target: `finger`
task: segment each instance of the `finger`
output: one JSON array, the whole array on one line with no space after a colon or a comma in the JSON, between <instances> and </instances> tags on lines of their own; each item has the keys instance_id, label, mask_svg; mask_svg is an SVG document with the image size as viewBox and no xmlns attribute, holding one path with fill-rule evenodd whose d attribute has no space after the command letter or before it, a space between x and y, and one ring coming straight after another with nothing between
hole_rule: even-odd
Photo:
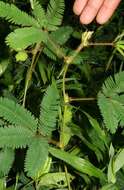
<instances>
[{"instance_id":1,"label":"finger","mask_svg":"<svg viewBox=\"0 0 124 190\"><path fill-rule=\"evenodd\" d=\"M87 24L91 23L96 16L98 12L104 1L105 0L89 0L87 4L83 10L81 16L80 15L80 20L82 24Z\"/></svg>"},{"instance_id":2,"label":"finger","mask_svg":"<svg viewBox=\"0 0 124 190\"><path fill-rule=\"evenodd\" d=\"M86 5L88 1L89 0L75 0L75 1L74 5L73 10L76 15L80 15L82 11Z\"/></svg>"},{"instance_id":3,"label":"finger","mask_svg":"<svg viewBox=\"0 0 124 190\"><path fill-rule=\"evenodd\" d=\"M96 19L99 24L103 24L107 22L113 14L115 10L121 1L122 0L105 0L103 5L99 11Z\"/></svg>"}]
</instances>

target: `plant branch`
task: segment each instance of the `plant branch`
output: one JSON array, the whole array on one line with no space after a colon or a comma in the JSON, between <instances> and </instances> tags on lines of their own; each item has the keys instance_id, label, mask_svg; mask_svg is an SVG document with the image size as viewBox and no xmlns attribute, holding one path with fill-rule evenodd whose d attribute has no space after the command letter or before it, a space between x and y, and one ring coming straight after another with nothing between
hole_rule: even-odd
<instances>
[{"instance_id":1,"label":"plant branch","mask_svg":"<svg viewBox=\"0 0 124 190\"><path fill-rule=\"evenodd\" d=\"M107 43L108 42L103 43L105 42L98 43L100 42L97 43L97 42L92 43L92 42L87 45L89 46L113 46L114 48L115 44L113 42Z\"/></svg>"},{"instance_id":2,"label":"plant branch","mask_svg":"<svg viewBox=\"0 0 124 190\"><path fill-rule=\"evenodd\" d=\"M68 176L68 172L67 167L64 163L64 167L66 179L68 187L68 190L71 190L70 181Z\"/></svg>"},{"instance_id":3,"label":"plant branch","mask_svg":"<svg viewBox=\"0 0 124 190\"><path fill-rule=\"evenodd\" d=\"M50 139L49 142L49 144L56 145L54 146L60 147L60 142L56 141L52 139Z\"/></svg>"},{"instance_id":4,"label":"plant branch","mask_svg":"<svg viewBox=\"0 0 124 190\"><path fill-rule=\"evenodd\" d=\"M69 97L69 102L80 101L95 101L97 99L95 98L75 98Z\"/></svg>"},{"instance_id":5,"label":"plant branch","mask_svg":"<svg viewBox=\"0 0 124 190\"><path fill-rule=\"evenodd\" d=\"M72 56L66 57L65 62L65 64L63 70L63 90L64 102L66 102L66 94L65 90L66 92L65 87L65 81L67 72L70 65L76 57L84 47L84 42L81 42L81 43L77 48Z\"/></svg>"},{"instance_id":6,"label":"plant branch","mask_svg":"<svg viewBox=\"0 0 124 190\"><path fill-rule=\"evenodd\" d=\"M23 106L25 106L27 92L29 87L29 84L32 78L32 74L34 70L39 57L39 56L41 52L40 47L41 49L41 44L39 43L37 43L33 51L33 56L32 60L31 65L28 70L27 72L25 86L24 93L23 102ZM40 53L39 52L38 56L37 58L37 54L39 51L40 49Z\"/></svg>"},{"instance_id":7,"label":"plant branch","mask_svg":"<svg viewBox=\"0 0 124 190\"><path fill-rule=\"evenodd\" d=\"M108 71L110 69L113 58L116 52L116 49L114 49L111 56L110 57L108 61L107 65L105 69L105 71Z\"/></svg>"}]
</instances>

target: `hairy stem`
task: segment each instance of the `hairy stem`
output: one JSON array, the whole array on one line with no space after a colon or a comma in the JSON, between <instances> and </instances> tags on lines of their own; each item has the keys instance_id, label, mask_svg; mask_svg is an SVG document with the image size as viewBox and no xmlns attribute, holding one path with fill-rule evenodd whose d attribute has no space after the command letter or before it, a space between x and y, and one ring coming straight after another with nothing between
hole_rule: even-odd
<instances>
[{"instance_id":1,"label":"hairy stem","mask_svg":"<svg viewBox=\"0 0 124 190\"><path fill-rule=\"evenodd\" d=\"M63 92L64 102L66 102L66 93L65 90L66 92L65 87L65 83L66 75L68 71L68 69L71 64L76 57L84 47L84 43L82 42L77 48L72 56L66 57L65 61L65 65L63 71Z\"/></svg>"},{"instance_id":2,"label":"hairy stem","mask_svg":"<svg viewBox=\"0 0 124 190\"><path fill-rule=\"evenodd\" d=\"M89 43L88 46L113 46L114 48L115 44L112 42L108 43L100 42L102 43L98 42L99 43L93 42L95 43Z\"/></svg>"},{"instance_id":3,"label":"hairy stem","mask_svg":"<svg viewBox=\"0 0 124 190\"><path fill-rule=\"evenodd\" d=\"M83 48L84 46L82 42L75 51L73 55L65 58L64 56L65 60L64 58L65 64L63 70L63 81L62 79L63 83L62 82L63 86L62 84L63 90L63 94L64 102L63 119L61 128L60 139L60 148L63 149L64 149L63 135L65 126L65 114L67 107L66 103L67 103L66 91L65 86L66 75L68 71L68 69L70 65L79 53ZM71 190L70 182L68 176L68 172L67 167L68 166L64 165L65 174L68 186L68 190Z\"/></svg>"},{"instance_id":4,"label":"hairy stem","mask_svg":"<svg viewBox=\"0 0 124 190\"><path fill-rule=\"evenodd\" d=\"M91 98L93 97L89 98L75 98L69 97L69 102L80 101L93 101L97 99L95 98Z\"/></svg>"}]
</instances>

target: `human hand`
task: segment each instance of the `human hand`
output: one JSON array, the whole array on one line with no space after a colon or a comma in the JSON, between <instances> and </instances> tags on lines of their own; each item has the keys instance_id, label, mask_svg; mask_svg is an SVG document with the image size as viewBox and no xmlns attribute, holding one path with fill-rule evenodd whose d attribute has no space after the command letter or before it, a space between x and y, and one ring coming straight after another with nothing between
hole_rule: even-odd
<instances>
[{"instance_id":1,"label":"human hand","mask_svg":"<svg viewBox=\"0 0 124 190\"><path fill-rule=\"evenodd\" d=\"M74 6L73 9L75 14L80 16L80 22L83 24L87 24L91 23L96 17L96 21L100 24L103 24L107 22L113 14L116 9L121 1L122 0L75 0Z\"/></svg>"}]
</instances>

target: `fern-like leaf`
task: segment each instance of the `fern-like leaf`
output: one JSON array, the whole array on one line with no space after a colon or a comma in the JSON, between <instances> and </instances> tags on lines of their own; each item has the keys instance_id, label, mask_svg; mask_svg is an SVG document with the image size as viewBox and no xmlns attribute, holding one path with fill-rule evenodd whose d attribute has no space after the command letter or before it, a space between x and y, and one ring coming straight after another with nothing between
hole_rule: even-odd
<instances>
[{"instance_id":1,"label":"fern-like leaf","mask_svg":"<svg viewBox=\"0 0 124 190\"><path fill-rule=\"evenodd\" d=\"M11 4L11 5L7 3L5 3L1 1L0 2L0 17L3 18L4 18L12 23L23 26L31 26L38 27L38 25L37 20L36 20L32 17L26 13L18 9L15 5Z\"/></svg>"},{"instance_id":2,"label":"fern-like leaf","mask_svg":"<svg viewBox=\"0 0 124 190\"><path fill-rule=\"evenodd\" d=\"M38 1L34 0L33 3L34 9L33 10L33 14L41 27L45 27L47 23L47 20L45 12L41 5L40 5Z\"/></svg>"},{"instance_id":3,"label":"fern-like leaf","mask_svg":"<svg viewBox=\"0 0 124 190\"><path fill-rule=\"evenodd\" d=\"M124 90L124 72L120 72L114 76L114 79L111 77L108 78L105 82L103 86L101 91L99 92L98 97L98 104L102 115L104 119L104 122L106 126L111 132L111 133L115 133L118 126L119 122L124 125L124 94L123 96Z\"/></svg>"},{"instance_id":4,"label":"fern-like leaf","mask_svg":"<svg viewBox=\"0 0 124 190\"><path fill-rule=\"evenodd\" d=\"M68 26L63 26L58 29L58 30L51 32L50 36L52 40L56 42L56 43L60 45L64 45L69 39L73 31L72 27Z\"/></svg>"},{"instance_id":5,"label":"fern-like leaf","mask_svg":"<svg viewBox=\"0 0 124 190\"><path fill-rule=\"evenodd\" d=\"M101 111L101 113L103 117L105 125L112 133L115 133L116 130L118 125L119 120L118 119L116 116L116 113L113 107L113 106L112 102L103 95L104 94L99 93L98 98L98 104Z\"/></svg>"},{"instance_id":6,"label":"fern-like leaf","mask_svg":"<svg viewBox=\"0 0 124 190\"><path fill-rule=\"evenodd\" d=\"M61 58L60 53L58 52L62 51L64 54L65 50L65 49L60 47L60 45L64 45L68 40L73 31L71 27L67 26L65 27L61 27L57 30L53 32L50 35L50 39L52 40L48 41L50 42L46 44L46 46L43 51L45 55L46 54L50 59L54 59L52 60L56 61L56 58L57 56ZM57 48L52 44L54 43L59 45L58 48ZM61 35L61 39L60 37Z\"/></svg>"},{"instance_id":7,"label":"fern-like leaf","mask_svg":"<svg viewBox=\"0 0 124 190\"><path fill-rule=\"evenodd\" d=\"M46 47L43 49L43 53L46 55L48 55L46 56L55 61L57 60L57 56L56 55L54 51L54 53L49 49Z\"/></svg>"},{"instance_id":8,"label":"fern-like leaf","mask_svg":"<svg viewBox=\"0 0 124 190\"><path fill-rule=\"evenodd\" d=\"M7 36L6 41L7 45L8 45L15 50L19 51L20 50L26 49L29 46L39 42L39 43L42 42L46 42L47 40L47 34L40 29L39 29L32 27L24 27L26 28L16 29L15 31L11 33Z\"/></svg>"},{"instance_id":9,"label":"fern-like leaf","mask_svg":"<svg viewBox=\"0 0 124 190\"><path fill-rule=\"evenodd\" d=\"M57 27L60 26L62 22L64 10L65 8L64 0L50 0L50 2L47 9L47 22L48 20L47 28L49 31L53 31L59 28Z\"/></svg>"},{"instance_id":10,"label":"fern-like leaf","mask_svg":"<svg viewBox=\"0 0 124 190\"><path fill-rule=\"evenodd\" d=\"M55 131L56 124L56 120L58 115L59 103L59 94L56 86L54 82L51 86L49 86L44 97L43 98L42 102L41 103L41 108L39 122L39 130L45 135L51 135L51 133L54 129Z\"/></svg>"},{"instance_id":11,"label":"fern-like leaf","mask_svg":"<svg viewBox=\"0 0 124 190\"><path fill-rule=\"evenodd\" d=\"M30 112L29 112L21 106L17 104L13 101L6 98L0 98L0 117L2 117L6 120L12 124L16 126L21 126L27 128L28 128L32 131L35 132L37 129L37 122L31 114Z\"/></svg>"},{"instance_id":12,"label":"fern-like leaf","mask_svg":"<svg viewBox=\"0 0 124 190\"><path fill-rule=\"evenodd\" d=\"M111 77L111 76L107 79L106 80L104 84L102 89L103 93L107 96L111 96L111 94L114 95L112 94L117 94L123 92L124 92L124 81L123 83L124 79L124 72L122 72L115 74L114 78Z\"/></svg>"},{"instance_id":13,"label":"fern-like leaf","mask_svg":"<svg viewBox=\"0 0 124 190\"><path fill-rule=\"evenodd\" d=\"M27 153L25 161L25 171L26 171L28 176L33 178L34 179L38 178L39 176L40 178L40 173L42 170L44 166L44 165L46 162L48 155L48 143L45 139L41 138L34 138L27 151Z\"/></svg>"},{"instance_id":14,"label":"fern-like leaf","mask_svg":"<svg viewBox=\"0 0 124 190\"><path fill-rule=\"evenodd\" d=\"M17 127L9 126L11 127L6 127L2 128L1 126L0 131L0 147L2 148L7 147L15 149L16 148L24 148L32 142L32 138L34 135L30 130L22 127Z\"/></svg>"},{"instance_id":15,"label":"fern-like leaf","mask_svg":"<svg viewBox=\"0 0 124 190\"><path fill-rule=\"evenodd\" d=\"M12 166L14 159L14 150L13 150L9 148L4 148L6 149L2 149L0 152L0 176L2 177L8 174L8 173Z\"/></svg>"}]
</instances>

